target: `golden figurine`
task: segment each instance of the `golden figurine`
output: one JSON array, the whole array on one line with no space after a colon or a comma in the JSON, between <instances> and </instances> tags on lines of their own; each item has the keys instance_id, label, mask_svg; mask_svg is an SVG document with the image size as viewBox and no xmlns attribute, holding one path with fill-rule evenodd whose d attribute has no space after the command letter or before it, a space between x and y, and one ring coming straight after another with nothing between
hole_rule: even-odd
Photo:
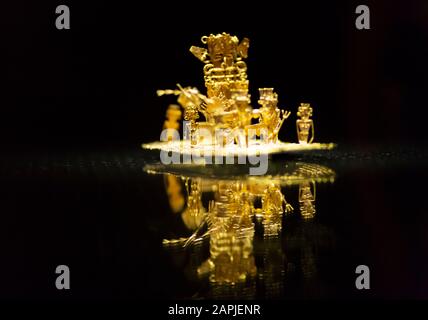
<instances>
[{"instance_id":1,"label":"golden figurine","mask_svg":"<svg viewBox=\"0 0 428 320\"><path fill-rule=\"evenodd\" d=\"M168 130L167 131L167 136L168 141L174 140L173 139L175 131L176 133L180 128L180 122L182 115L182 113L179 106L175 104L170 104L167 110L166 114L166 118L167 118L164 122L163 130L164 129Z\"/></svg>"},{"instance_id":2,"label":"golden figurine","mask_svg":"<svg viewBox=\"0 0 428 320\"><path fill-rule=\"evenodd\" d=\"M249 41L246 37L240 41L238 37L224 32L201 37L201 43L207 47L192 46L189 51L204 64L203 69L204 80L206 89L206 95L193 87L182 88L178 83L178 90L157 90L158 95L177 95L179 104L184 111L184 118L187 122L183 127L190 135L183 135L183 140L176 139L172 142L171 137L180 137L179 133L175 134L170 133L177 128L176 121L180 119L178 112L173 110L167 116L164 127L167 132L160 137L162 141L153 143L143 144L143 148L165 151L174 151L183 154L193 154L199 150L210 151L212 155L222 155L225 149L237 155L250 155L250 146L257 145L257 154L267 154L301 150L332 149L335 144L312 143L314 137L313 130L313 122L310 118L312 110L308 104L302 104L299 108L298 116L302 117L297 121L298 143L289 143L281 142L278 137L280 130L286 119L290 117L290 112L278 108L278 95L273 88L259 88L260 96L258 102L261 108L253 108L251 104L251 98L249 94L249 81L247 77L247 66L244 60L248 57Z\"/></svg>"},{"instance_id":3,"label":"golden figurine","mask_svg":"<svg viewBox=\"0 0 428 320\"><path fill-rule=\"evenodd\" d=\"M237 37L223 32L222 34L201 37L201 42L207 45L207 49L194 46L190 47L190 52L192 53L205 64L203 70L205 83L207 90L207 94L209 98L220 97L227 99L231 99L231 90L239 89L248 91L247 68L246 64L242 59L248 57L249 40L245 37L240 44Z\"/></svg>"},{"instance_id":4,"label":"golden figurine","mask_svg":"<svg viewBox=\"0 0 428 320\"><path fill-rule=\"evenodd\" d=\"M296 122L298 140L300 144L308 144L312 143L314 139L314 127L313 120L309 118L312 116L312 112L313 110L308 103L301 103L298 109L297 116L301 117Z\"/></svg>"},{"instance_id":5,"label":"golden figurine","mask_svg":"<svg viewBox=\"0 0 428 320\"><path fill-rule=\"evenodd\" d=\"M287 111L281 110L277 107L278 100L278 96L273 90L273 88L259 88L260 98L258 102L262 107L258 109L254 110L254 118L259 118L259 124L255 125L257 127L262 128L266 128L268 133L267 141L271 143L276 143L278 140L278 134L280 130L285 119L289 117L291 113ZM247 126L247 129L253 127L253 126Z\"/></svg>"},{"instance_id":6,"label":"golden figurine","mask_svg":"<svg viewBox=\"0 0 428 320\"><path fill-rule=\"evenodd\" d=\"M178 95L178 103L183 107L184 111L184 119L190 122L190 136L192 145L197 145L196 136L196 128L197 130L196 120L199 119L199 112L203 102L206 98L205 96L201 95L197 89L191 87L183 88L178 84L179 90L158 90L157 93L159 96L167 94L171 94Z\"/></svg>"}]
</instances>

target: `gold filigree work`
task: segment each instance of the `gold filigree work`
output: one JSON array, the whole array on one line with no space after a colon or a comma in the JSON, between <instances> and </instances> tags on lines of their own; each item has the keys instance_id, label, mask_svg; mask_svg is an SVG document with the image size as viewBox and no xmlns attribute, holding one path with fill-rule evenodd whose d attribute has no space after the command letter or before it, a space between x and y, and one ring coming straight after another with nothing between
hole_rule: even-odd
<instances>
[{"instance_id":1,"label":"gold filigree work","mask_svg":"<svg viewBox=\"0 0 428 320\"><path fill-rule=\"evenodd\" d=\"M253 141L257 141L259 152L266 153L286 152L290 150L301 150L328 149L333 148L335 144L314 144L309 147L304 145L312 144L314 137L314 124L311 118L312 110L309 104L303 103L299 106L297 114L300 118L296 122L298 144L281 142L278 137L280 130L292 112L283 110L278 107L278 95L273 88L259 88L259 108L253 108L249 91L249 82L247 78L247 66L244 59L248 57L249 39L244 37L240 42L238 37L224 32L202 37L201 41L206 47L191 46L190 52L204 64L203 71L206 90L206 95L201 93L196 87L182 87L178 84L178 90L158 90L157 95L176 95L178 103L184 111L183 116L187 123L184 129L188 130L190 142L188 147L202 149L211 146L221 146L213 149L214 154L222 154L222 148L232 147L237 148L248 147ZM143 148L165 150L171 147L171 143L178 143L172 140L172 130L176 130L178 122L182 116L170 106L164 128L168 130L167 137L162 143L143 144ZM179 143L179 153L189 153L185 143ZM217 134L218 130L224 130L222 135ZM243 154L251 151L244 149ZM297 145L290 148L291 144Z\"/></svg>"}]
</instances>

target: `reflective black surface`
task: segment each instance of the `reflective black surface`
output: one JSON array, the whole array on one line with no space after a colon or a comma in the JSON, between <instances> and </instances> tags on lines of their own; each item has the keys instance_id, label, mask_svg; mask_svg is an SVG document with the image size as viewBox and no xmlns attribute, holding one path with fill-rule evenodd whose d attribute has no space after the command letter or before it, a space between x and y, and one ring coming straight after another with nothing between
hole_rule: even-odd
<instances>
[{"instance_id":1,"label":"reflective black surface","mask_svg":"<svg viewBox=\"0 0 428 320\"><path fill-rule=\"evenodd\" d=\"M410 148L351 152L341 149L332 152L273 158L271 163L276 169L296 161L323 164L336 172L335 183L317 184L316 215L311 221L304 220L297 214L285 215L281 237L265 240L256 225L253 246L257 276L253 282L234 287L210 285L208 279L196 275L195 270L209 255L209 241L183 249L162 247L162 240L191 235L180 216L170 210L163 175L149 175L142 170L148 164L156 164L156 156L137 149L130 150L54 153L43 156L22 152L3 157L1 163L1 239L2 255L0 296L10 298L49 299L162 298L359 298L426 298L428 294L425 270L428 265L426 228L428 220L426 199L426 151ZM69 265L71 273L71 290L59 292L55 287L55 267L61 264ZM371 290L355 290L355 267L362 264L369 266L371 273ZM288 202L298 211L298 186L281 188Z\"/></svg>"}]
</instances>

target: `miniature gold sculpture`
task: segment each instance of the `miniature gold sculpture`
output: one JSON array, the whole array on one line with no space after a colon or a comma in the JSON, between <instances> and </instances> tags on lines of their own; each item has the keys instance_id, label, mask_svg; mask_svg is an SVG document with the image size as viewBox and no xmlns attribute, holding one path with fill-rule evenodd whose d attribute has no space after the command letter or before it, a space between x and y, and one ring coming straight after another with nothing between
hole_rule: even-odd
<instances>
[{"instance_id":1,"label":"miniature gold sculpture","mask_svg":"<svg viewBox=\"0 0 428 320\"><path fill-rule=\"evenodd\" d=\"M313 110L308 103L301 103L301 105L299 106L297 115L301 118L296 121L297 132L299 144L303 144L312 143L314 136L314 127L313 120L309 118L312 116L312 112ZM309 138L310 135L310 140Z\"/></svg>"},{"instance_id":2,"label":"miniature gold sculpture","mask_svg":"<svg viewBox=\"0 0 428 320\"><path fill-rule=\"evenodd\" d=\"M181 119L182 113L179 106L174 104L170 104L166 113L166 116L167 120L165 120L163 128L167 130L167 134L168 140L169 141L173 140L174 136L174 132L178 131L180 127L180 122L179 122Z\"/></svg>"},{"instance_id":3,"label":"miniature gold sculpture","mask_svg":"<svg viewBox=\"0 0 428 320\"><path fill-rule=\"evenodd\" d=\"M201 37L201 41L207 48L192 46L189 51L204 64L203 71L206 90L206 95L200 93L198 89L191 87L182 88L179 84L177 90L157 90L159 96L172 94L178 96L177 101L184 111L184 119L188 122L183 126L183 130L188 132L188 140L185 134L183 140L175 139L179 134L173 135L171 130L177 130L176 124L180 117L178 111L167 113L164 129L168 130L167 134L161 137L161 142L143 144L143 148L177 152L181 154L192 154L198 150L210 151L212 155L224 155L225 149L237 156L259 153L275 153L287 151L323 149L332 149L335 144L312 143L314 138L314 128L309 105L301 104L298 115L302 117L297 122L298 139L299 144L281 142L277 137L286 119L290 116L290 112L278 108L278 95L273 88L259 88L260 96L258 102L261 107L257 109L252 109L249 91L249 82L247 78L247 66L244 60L248 55L249 41L246 37L240 42L236 36L225 33ZM313 133L309 139L309 129Z\"/></svg>"}]
</instances>

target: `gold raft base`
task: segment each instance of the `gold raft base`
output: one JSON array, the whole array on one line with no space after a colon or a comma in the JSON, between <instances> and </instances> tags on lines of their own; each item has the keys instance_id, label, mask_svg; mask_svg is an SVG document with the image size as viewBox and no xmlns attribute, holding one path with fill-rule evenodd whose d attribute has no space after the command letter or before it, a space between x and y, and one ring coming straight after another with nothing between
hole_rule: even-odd
<instances>
[{"instance_id":1,"label":"gold raft base","mask_svg":"<svg viewBox=\"0 0 428 320\"><path fill-rule=\"evenodd\" d=\"M229 156L256 156L262 154L273 154L299 152L321 150L330 150L336 147L336 144L332 143L315 143L305 144L281 142L264 144L256 144L245 147L237 145L232 145L221 147L214 145L207 145L192 147L189 140L180 140L182 141L156 142L142 144L142 149L155 150L177 153L184 155L189 155L194 157L211 155L212 156L224 157Z\"/></svg>"}]
</instances>

